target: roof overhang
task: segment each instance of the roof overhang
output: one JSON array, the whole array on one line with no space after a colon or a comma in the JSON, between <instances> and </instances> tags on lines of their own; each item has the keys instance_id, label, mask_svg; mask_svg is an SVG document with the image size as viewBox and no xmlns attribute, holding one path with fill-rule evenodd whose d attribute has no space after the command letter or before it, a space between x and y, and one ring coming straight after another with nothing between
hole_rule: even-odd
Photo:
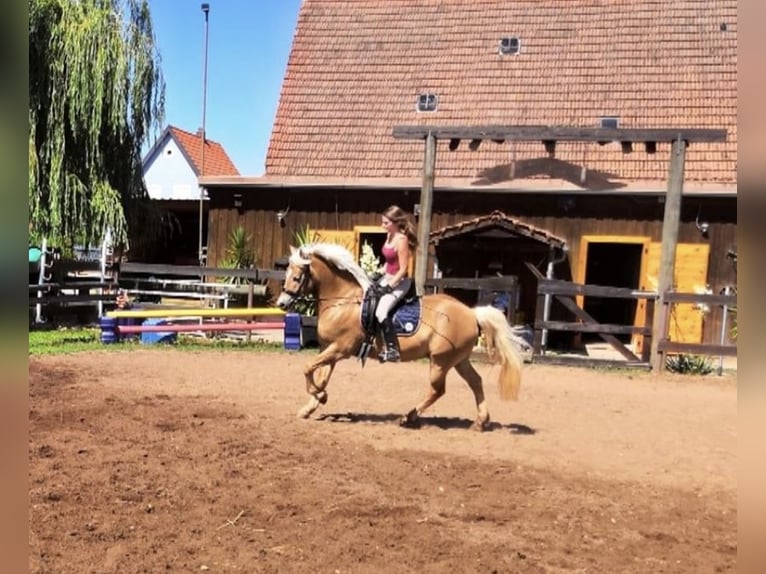
<instances>
[{"instance_id":1,"label":"roof overhang","mask_svg":"<svg viewBox=\"0 0 766 574\"><path fill-rule=\"evenodd\" d=\"M200 185L211 191L250 191L279 189L299 192L303 191L332 190L420 191L423 181L418 178L344 178L289 176L266 176L253 177L243 176L207 176L199 179ZM436 177L434 184L435 193L468 192L506 194L557 194L605 196L622 195L665 196L668 183L653 181L631 181L615 182L615 188L594 190L580 187L568 181L555 179L518 179L495 184L472 185L471 180L443 178ZM712 183L684 182L683 196L720 197L737 197L737 183Z\"/></svg>"}]
</instances>

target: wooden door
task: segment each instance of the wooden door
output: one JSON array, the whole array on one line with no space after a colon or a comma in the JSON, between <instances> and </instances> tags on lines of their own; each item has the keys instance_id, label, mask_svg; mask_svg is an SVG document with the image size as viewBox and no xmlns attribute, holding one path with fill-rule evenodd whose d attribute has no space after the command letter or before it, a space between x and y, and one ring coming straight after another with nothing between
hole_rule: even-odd
<instances>
[{"instance_id":1,"label":"wooden door","mask_svg":"<svg viewBox=\"0 0 766 574\"><path fill-rule=\"evenodd\" d=\"M675 265L673 288L679 292L689 293L702 292L707 286L708 266L710 245L701 243L679 243L676 248ZM703 314L694 304L676 304L671 311L668 326L668 336L670 340L678 342L698 343L702 342L703 328ZM646 273L642 277L642 288L656 291L658 283L661 254L661 243L654 242L649 245L646 269Z\"/></svg>"}]
</instances>

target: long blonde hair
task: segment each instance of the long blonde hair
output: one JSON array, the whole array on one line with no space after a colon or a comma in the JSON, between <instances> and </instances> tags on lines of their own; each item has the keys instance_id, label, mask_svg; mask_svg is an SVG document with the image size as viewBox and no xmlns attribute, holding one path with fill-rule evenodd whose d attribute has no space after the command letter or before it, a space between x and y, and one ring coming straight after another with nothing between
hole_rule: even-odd
<instances>
[{"instance_id":1,"label":"long blonde hair","mask_svg":"<svg viewBox=\"0 0 766 574\"><path fill-rule=\"evenodd\" d=\"M416 228L406 211L396 205L391 205L381 214L395 224L398 230L406 236L409 248L413 250L418 246L417 232Z\"/></svg>"}]
</instances>

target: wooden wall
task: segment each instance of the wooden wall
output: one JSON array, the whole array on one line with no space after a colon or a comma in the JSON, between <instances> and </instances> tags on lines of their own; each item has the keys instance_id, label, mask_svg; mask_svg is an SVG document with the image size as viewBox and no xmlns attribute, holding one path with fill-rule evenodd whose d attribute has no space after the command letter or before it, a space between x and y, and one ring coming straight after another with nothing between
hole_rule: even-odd
<instances>
[{"instance_id":1,"label":"wooden wall","mask_svg":"<svg viewBox=\"0 0 766 574\"><path fill-rule=\"evenodd\" d=\"M311 190L214 188L209 190L210 198L208 249L209 265L214 266L223 259L229 232L240 224L253 238L260 267L273 267L275 261L287 255L296 231L307 224L313 229L351 230L355 225L379 226L381 212L392 203L412 212L419 199L420 191L360 190ZM436 192L433 203L432 231L499 210L508 216L539 228L564 239L569 245L569 267L564 263L556 267L557 278L572 279L579 256L580 240L583 235L645 236L654 241L661 241L664 205L659 197L628 196L572 195L550 193L533 195L465 192ZM711 246L708 267L708 282L715 293L727 285L736 284L736 271L726 251L736 248L737 198L693 198L683 199L679 243L707 243ZM721 310L714 309L705 321L705 342L714 342L719 337ZM709 234L705 238L694 224L697 216L709 224ZM289 209L283 227L277 220L277 211Z\"/></svg>"}]
</instances>

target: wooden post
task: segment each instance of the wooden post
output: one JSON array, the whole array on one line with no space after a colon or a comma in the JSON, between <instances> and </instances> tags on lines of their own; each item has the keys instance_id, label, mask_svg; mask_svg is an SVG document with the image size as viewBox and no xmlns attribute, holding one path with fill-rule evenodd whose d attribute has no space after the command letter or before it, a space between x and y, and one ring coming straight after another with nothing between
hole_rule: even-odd
<instances>
[{"instance_id":1,"label":"wooden post","mask_svg":"<svg viewBox=\"0 0 766 574\"><path fill-rule=\"evenodd\" d=\"M543 331L542 327L538 327L539 323L543 322L543 312L545 305L546 295L538 292L535 316L534 338L533 343L533 356L539 356L543 354L545 350L542 345L543 336L542 335Z\"/></svg>"},{"instance_id":2,"label":"wooden post","mask_svg":"<svg viewBox=\"0 0 766 574\"><path fill-rule=\"evenodd\" d=\"M416 253L415 272L416 293L420 296L424 295L425 283L427 271L429 248L430 224L432 213L433 193L435 170L436 148L436 138L430 131L425 140L425 152L423 174L423 179L420 197L420 210L418 224L418 244Z\"/></svg>"},{"instance_id":3,"label":"wooden post","mask_svg":"<svg viewBox=\"0 0 766 574\"><path fill-rule=\"evenodd\" d=\"M247 304L247 308L251 309L253 305L254 291L254 285L252 281L248 281ZM246 334L246 343L251 343L252 335L252 331L248 330ZM253 317L248 317L247 323L252 323Z\"/></svg>"},{"instance_id":4,"label":"wooden post","mask_svg":"<svg viewBox=\"0 0 766 574\"><path fill-rule=\"evenodd\" d=\"M651 332L647 335L644 335L642 347L641 360L646 363L650 362L651 356L652 340L653 338ZM654 316L655 299L647 298L645 302L645 320L644 325L646 326L652 324L653 326Z\"/></svg>"},{"instance_id":5,"label":"wooden post","mask_svg":"<svg viewBox=\"0 0 766 574\"><path fill-rule=\"evenodd\" d=\"M682 196L686 142L679 137L673 142L671 151L668 186L665 201L661 248L661 257L657 289L659 308L654 309L654 316L651 341L651 363L652 371L656 373L662 372L665 366L664 353L660 352L658 346L667 334L668 303L665 299L666 292L673 287L676 249L677 245Z\"/></svg>"}]
</instances>

